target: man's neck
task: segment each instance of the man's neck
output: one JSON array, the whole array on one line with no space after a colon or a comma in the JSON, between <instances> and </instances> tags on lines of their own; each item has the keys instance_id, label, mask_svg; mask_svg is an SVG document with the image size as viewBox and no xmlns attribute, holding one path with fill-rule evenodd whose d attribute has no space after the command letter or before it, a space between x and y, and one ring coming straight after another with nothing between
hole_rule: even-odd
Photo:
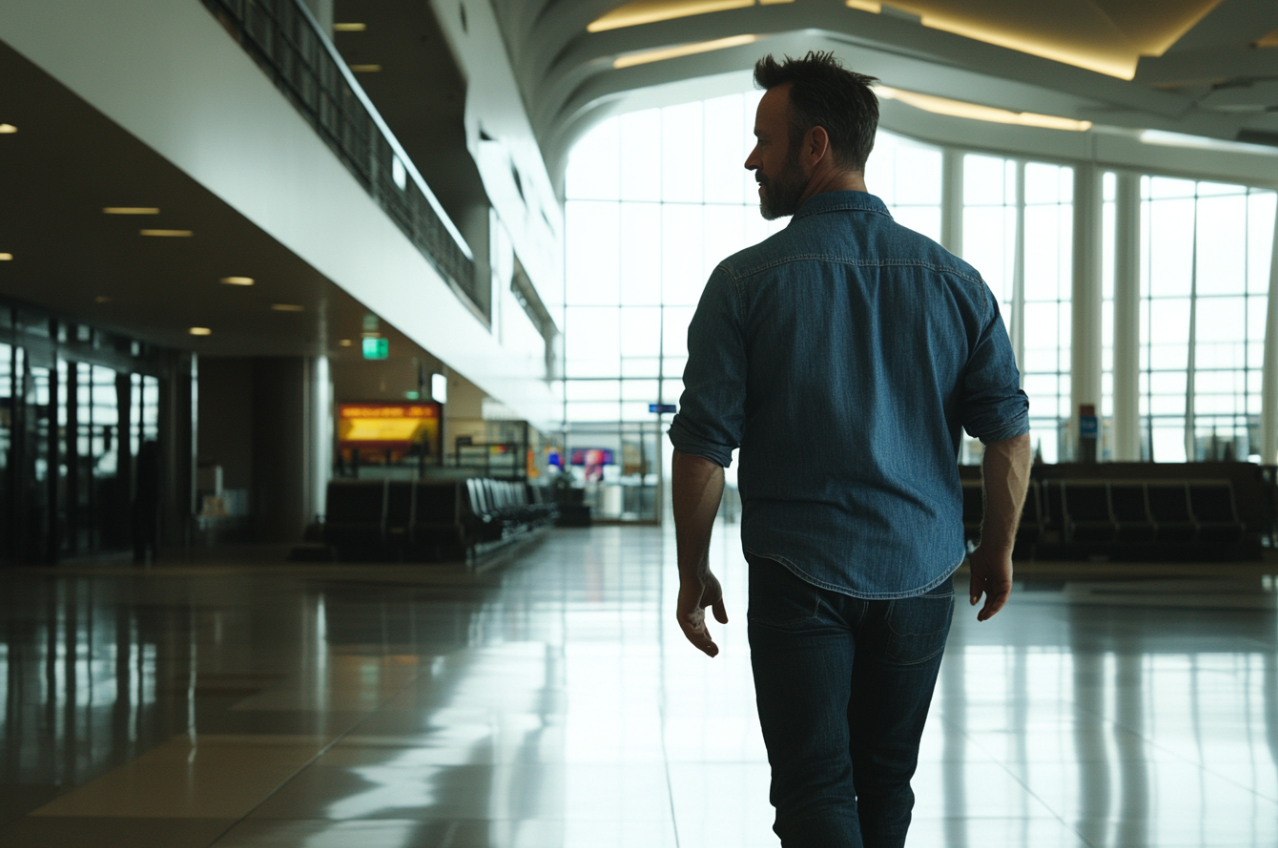
<instances>
[{"instance_id":1,"label":"man's neck","mask_svg":"<svg viewBox=\"0 0 1278 848\"><path fill-rule=\"evenodd\" d=\"M812 176L799 202L800 205L808 199L819 194L840 191L851 191L866 192L867 190L862 173L851 171L835 169L823 169Z\"/></svg>"}]
</instances>

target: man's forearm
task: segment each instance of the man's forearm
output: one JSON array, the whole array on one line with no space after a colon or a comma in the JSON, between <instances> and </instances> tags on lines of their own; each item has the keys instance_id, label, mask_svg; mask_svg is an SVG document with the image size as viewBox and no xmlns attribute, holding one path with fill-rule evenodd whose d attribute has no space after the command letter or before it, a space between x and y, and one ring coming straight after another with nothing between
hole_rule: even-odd
<instances>
[{"instance_id":1,"label":"man's forearm","mask_svg":"<svg viewBox=\"0 0 1278 848\"><path fill-rule=\"evenodd\" d=\"M672 502L676 531L678 565L681 580L700 578L708 571L708 552L713 522L718 511L724 487L723 468L711 460L698 456L674 451L672 465Z\"/></svg>"},{"instance_id":2,"label":"man's forearm","mask_svg":"<svg viewBox=\"0 0 1278 848\"><path fill-rule=\"evenodd\" d=\"M984 515L980 546L990 552L1010 554L1015 542L1015 536L1027 492L1032 458L1029 434L991 443L985 446L983 464Z\"/></svg>"}]
</instances>

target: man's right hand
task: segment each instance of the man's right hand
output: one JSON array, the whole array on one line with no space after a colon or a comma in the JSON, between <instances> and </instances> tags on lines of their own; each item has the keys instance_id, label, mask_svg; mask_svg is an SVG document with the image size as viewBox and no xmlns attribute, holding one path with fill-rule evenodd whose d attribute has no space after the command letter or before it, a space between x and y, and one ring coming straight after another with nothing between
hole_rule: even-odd
<instances>
[{"instance_id":1,"label":"man's right hand","mask_svg":"<svg viewBox=\"0 0 1278 848\"><path fill-rule=\"evenodd\" d=\"M986 621L995 615L1008 601L1012 586L1012 563L1010 551L996 553L988 552L984 547L979 547L969 555L970 579L970 602L972 606L978 605L983 594L985 598L985 604L978 613L978 621Z\"/></svg>"},{"instance_id":2,"label":"man's right hand","mask_svg":"<svg viewBox=\"0 0 1278 848\"><path fill-rule=\"evenodd\" d=\"M715 619L722 624L728 624L728 618L719 581L712 573L708 572L701 579L681 580L677 604L677 616L679 625L685 636L693 645L711 657L717 656L719 649L712 639L705 622L705 609L712 609Z\"/></svg>"}]
</instances>

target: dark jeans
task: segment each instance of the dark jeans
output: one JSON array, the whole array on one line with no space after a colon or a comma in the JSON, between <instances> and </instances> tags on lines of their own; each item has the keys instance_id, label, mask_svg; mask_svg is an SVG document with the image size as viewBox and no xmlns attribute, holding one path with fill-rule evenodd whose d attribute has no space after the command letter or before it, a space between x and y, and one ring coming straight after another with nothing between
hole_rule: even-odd
<instances>
[{"instance_id":1,"label":"dark jeans","mask_svg":"<svg viewBox=\"0 0 1278 848\"><path fill-rule=\"evenodd\" d=\"M758 709L772 771L771 800L777 811L774 829L785 848L898 848L904 845L914 800L910 780L917 766L918 750L953 613L954 591L949 581L927 595L899 600L866 601L815 587L773 560L749 557L749 635Z\"/></svg>"}]
</instances>

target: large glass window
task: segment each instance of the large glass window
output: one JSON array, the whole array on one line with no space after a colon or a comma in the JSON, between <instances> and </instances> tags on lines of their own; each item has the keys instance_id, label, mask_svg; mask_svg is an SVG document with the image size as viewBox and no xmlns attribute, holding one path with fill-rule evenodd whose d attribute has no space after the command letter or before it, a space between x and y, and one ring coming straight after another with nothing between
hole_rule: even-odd
<instances>
[{"instance_id":1,"label":"large glass window","mask_svg":"<svg viewBox=\"0 0 1278 848\"><path fill-rule=\"evenodd\" d=\"M865 179L868 191L882 199L897 222L937 241L941 238L942 149L881 130L877 136L874 149L866 165Z\"/></svg>"},{"instance_id":2,"label":"large glass window","mask_svg":"<svg viewBox=\"0 0 1278 848\"><path fill-rule=\"evenodd\" d=\"M565 419L569 424L655 421L649 403L676 404L682 392L687 328L707 278L719 261L785 226L787 219L768 223L759 216L756 182L743 166L753 142L754 111L761 93L755 92L625 115L600 123L574 149L567 173L567 268L565 298Z\"/></svg>"},{"instance_id":3,"label":"large glass window","mask_svg":"<svg viewBox=\"0 0 1278 848\"><path fill-rule=\"evenodd\" d=\"M574 150L567 175L567 270L563 319L566 341L564 413L569 430L589 424L599 441L599 424L616 425L618 451L624 432L660 421L648 409L650 403L676 404L683 390L687 327L709 273L722 258L762 239L787 224L760 219L754 177L741 166L751 146L756 92L615 117L594 128ZM1115 324L1116 175L1106 173L1101 202L1101 375L1099 460L1113 457L1115 337L1140 332L1139 389L1143 458L1167 462L1257 457L1267 290L1276 201L1274 191L1157 176L1142 177L1141 199L1139 328ZM1072 460L1071 403L1074 168L1064 165L969 153L963 156L962 256L980 271L999 301L1031 404L1031 437L1036 451L1046 463ZM942 230L943 149L881 130L866 169L867 189L882 198L897 221L938 241ZM979 460L979 449L971 447L963 461Z\"/></svg>"},{"instance_id":4,"label":"large glass window","mask_svg":"<svg viewBox=\"0 0 1278 848\"><path fill-rule=\"evenodd\" d=\"M1264 330L1275 201L1274 193L1241 186L1148 176L1142 180L1141 375L1142 457L1167 462L1250 457L1258 454Z\"/></svg>"},{"instance_id":5,"label":"large glass window","mask_svg":"<svg viewBox=\"0 0 1278 848\"><path fill-rule=\"evenodd\" d=\"M964 259L979 271L996 296L1003 319L1010 335L1013 330L1016 274L1016 246L1018 203L1017 194L1017 164L1015 160L972 154L964 156L963 239L962 254Z\"/></svg>"},{"instance_id":6,"label":"large glass window","mask_svg":"<svg viewBox=\"0 0 1278 848\"><path fill-rule=\"evenodd\" d=\"M1072 441L1068 432L1070 417L1071 366L1073 211L1073 168L1042 163L1025 164L1025 234L1024 359L1021 366L1023 386L1030 400L1031 440L1043 461L1050 463L1072 458L1067 451Z\"/></svg>"}]
</instances>

